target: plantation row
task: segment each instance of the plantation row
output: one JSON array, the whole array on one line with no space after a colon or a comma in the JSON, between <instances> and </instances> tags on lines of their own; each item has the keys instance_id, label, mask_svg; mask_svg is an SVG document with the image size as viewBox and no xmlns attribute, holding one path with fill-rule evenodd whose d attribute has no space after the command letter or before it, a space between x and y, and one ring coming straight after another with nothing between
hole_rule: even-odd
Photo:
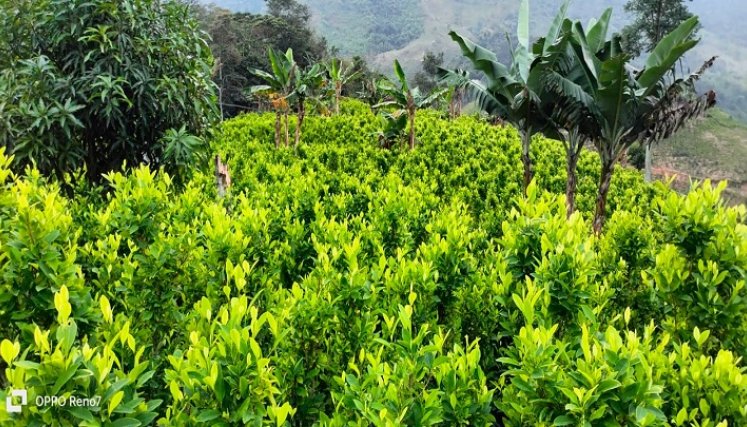
<instances>
[{"instance_id":1,"label":"plantation row","mask_svg":"<svg viewBox=\"0 0 747 427\"><path fill-rule=\"evenodd\" d=\"M523 198L520 139L512 128L491 126L469 116L446 122L430 111L418 112L418 150L381 150L375 142L380 120L361 104L347 102L339 116L306 118L303 143L296 148L274 148L274 115L245 115L225 123L212 146L229 164L234 184L224 199L217 196L213 176L196 170L184 189L177 189L168 176L142 167L129 174L109 174L110 193L81 184L71 200L32 169L24 177L10 173L8 157L0 156L0 330L4 399L10 389L27 388L32 403L37 395L102 396L99 408L25 406L21 414L0 413L2 425L291 425L295 426L558 425L747 425L747 376L743 359L747 354L747 232L744 207L724 208L718 190L705 185L682 197L660 185L646 186L638 173L618 168L610 190L610 215L603 235L593 235L590 225L599 170L597 155L584 151L579 164L578 212L566 219L563 146L537 137L532 146L537 175Z\"/></svg>"}]
</instances>

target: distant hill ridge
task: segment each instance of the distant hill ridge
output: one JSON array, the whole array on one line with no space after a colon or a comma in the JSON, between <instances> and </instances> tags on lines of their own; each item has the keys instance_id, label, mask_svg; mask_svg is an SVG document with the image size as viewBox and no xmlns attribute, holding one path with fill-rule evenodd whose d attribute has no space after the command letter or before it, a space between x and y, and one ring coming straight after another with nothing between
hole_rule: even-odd
<instances>
[{"instance_id":1,"label":"distant hill ridge","mask_svg":"<svg viewBox=\"0 0 747 427\"><path fill-rule=\"evenodd\" d=\"M444 52L447 64L451 66L462 64L457 46L446 36L449 30L454 29L504 56L508 56L506 34L514 34L519 0L306 0L313 12L315 28L345 55L364 55L378 69L388 71L394 58L400 59L404 67L412 72L418 70L425 51ZM720 56L717 64L701 83L702 87L715 87L719 95L719 102L722 108L743 121L747 121L747 69L747 5L744 0L696 0L687 4L700 17L703 25L701 43L688 57L688 68L695 69L706 59L714 55ZM570 15L585 22L600 15L605 8L614 7L613 30L620 30L627 20L624 10L625 0L577 0L571 2ZM531 0L532 31L538 36L556 13L561 0ZM234 11L259 12L264 9L265 0L213 0L214 4Z\"/></svg>"}]
</instances>

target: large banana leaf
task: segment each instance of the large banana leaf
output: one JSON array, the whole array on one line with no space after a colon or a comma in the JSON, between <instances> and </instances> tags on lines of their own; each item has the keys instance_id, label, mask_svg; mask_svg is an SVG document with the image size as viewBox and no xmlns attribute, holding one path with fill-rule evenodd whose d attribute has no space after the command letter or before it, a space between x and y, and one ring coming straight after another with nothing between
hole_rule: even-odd
<instances>
[{"instance_id":1,"label":"large banana leaf","mask_svg":"<svg viewBox=\"0 0 747 427\"><path fill-rule=\"evenodd\" d=\"M474 98L482 110L489 114L494 116L507 117L509 113L506 107L506 102L499 101L495 96L481 81L469 78L468 73L462 70L451 70L441 69L441 80L452 86L464 88L467 93Z\"/></svg>"},{"instance_id":2,"label":"large banana leaf","mask_svg":"<svg viewBox=\"0 0 747 427\"><path fill-rule=\"evenodd\" d=\"M554 19L546 36L544 40L543 51L547 51L553 44L555 44L562 33L564 22L566 21L567 11L569 6L570 0L565 0L561 6L558 13ZM535 54L540 54L539 52L535 51Z\"/></svg>"},{"instance_id":3,"label":"large banana leaf","mask_svg":"<svg viewBox=\"0 0 747 427\"><path fill-rule=\"evenodd\" d=\"M529 45L529 0L523 0L520 6L517 32L518 42L520 46L523 46L528 49Z\"/></svg>"},{"instance_id":4,"label":"large banana leaf","mask_svg":"<svg viewBox=\"0 0 747 427\"><path fill-rule=\"evenodd\" d=\"M611 152L616 153L618 146L622 139L632 131L631 117L636 114L637 98L633 89L634 83L626 68L628 57L625 53L603 61L600 74L600 85L597 95L597 103L604 120L601 127L605 139L610 142Z\"/></svg>"},{"instance_id":5,"label":"large banana leaf","mask_svg":"<svg viewBox=\"0 0 747 427\"><path fill-rule=\"evenodd\" d=\"M409 89L406 76L403 69L402 69L401 65L397 59L395 59L394 63L394 67L395 73L402 86L402 90L405 92L409 90Z\"/></svg>"},{"instance_id":6,"label":"large banana leaf","mask_svg":"<svg viewBox=\"0 0 747 427\"><path fill-rule=\"evenodd\" d=\"M497 60L496 56L493 52L478 45L466 38L461 36L452 30L449 35L460 47L464 56L469 59L477 70L482 72L485 76L491 89L499 93L506 99L511 99L514 95L507 90L510 86L519 82L512 76L508 68Z\"/></svg>"},{"instance_id":7,"label":"large banana leaf","mask_svg":"<svg viewBox=\"0 0 747 427\"><path fill-rule=\"evenodd\" d=\"M681 24L658 43L647 59L644 70L637 79L639 84L643 88L649 88L654 86L664 75L670 71L686 52L692 49L699 41L690 39L698 27L698 17L694 16Z\"/></svg>"},{"instance_id":8,"label":"large banana leaf","mask_svg":"<svg viewBox=\"0 0 747 427\"><path fill-rule=\"evenodd\" d=\"M590 25L586 38L589 47L592 52L599 52L603 47L607 40L607 36L609 28L609 25L612 13L612 8L607 8L599 20Z\"/></svg>"}]
</instances>

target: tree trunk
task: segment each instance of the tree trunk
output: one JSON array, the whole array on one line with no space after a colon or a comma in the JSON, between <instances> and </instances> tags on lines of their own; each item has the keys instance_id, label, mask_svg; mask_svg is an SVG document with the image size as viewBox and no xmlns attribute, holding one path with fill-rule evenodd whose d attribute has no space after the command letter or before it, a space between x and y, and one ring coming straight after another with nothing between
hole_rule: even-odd
<instances>
[{"instance_id":1,"label":"tree trunk","mask_svg":"<svg viewBox=\"0 0 747 427\"><path fill-rule=\"evenodd\" d=\"M305 105L302 99L298 106L298 117L297 124L295 132L295 142L294 144L296 148L299 144L301 138L302 128L305 117Z\"/></svg>"},{"instance_id":2,"label":"tree trunk","mask_svg":"<svg viewBox=\"0 0 747 427\"><path fill-rule=\"evenodd\" d=\"M609 189L614 168L614 160L609 161L603 161L600 178L597 197L596 200L596 210L593 225L594 232L597 234L601 233L604 224L606 213L606 206Z\"/></svg>"},{"instance_id":3,"label":"tree trunk","mask_svg":"<svg viewBox=\"0 0 747 427\"><path fill-rule=\"evenodd\" d=\"M577 182L577 177L576 173L578 160L580 152L578 152L571 147L567 151L567 176L566 195L567 215L568 219L575 211L575 201Z\"/></svg>"},{"instance_id":4,"label":"tree trunk","mask_svg":"<svg viewBox=\"0 0 747 427\"><path fill-rule=\"evenodd\" d=\"M409 140L410 150L414 150L415 148L415 119L416 111L413 107L410 112L410 125Z\"/></svg>"},{"instance_id":5,"label":"tree trunk","mask_svg":"<svg viewBox=\"0 0 747 427\"><path fill-rule=\"evenodd\" d=\"M285 136L285 147L289 147L289 142L290 138L289 133L289 115L287 109L284 113Z\"/></svg>"},{"instance_id":6,"label":"tree trunk","mask_svg":"<svg viewBox=\"0 0 747 427\"><path fill-rule=\"evenodd\" d=\"M526 191L534 176L532 161L530 155L531 134L532 133L528 131L523 133L522 138L522 153L521 158L523 165L524 172L523 181L523 192L526 197Z\"/></svg>"},{"instance_id":7,"label":"tree trunk","mask_svg":"<svg viewBox=\"0 0 747 427\"><path fill-rule=\"evenodd\" d=\"M460 88L460 89L457 90L457 101L455 118L460 116L462 112L464 95L464 90Z\"/></svg>"},{"instance_id":8,"label":"tree trunk","mask_svg":"<svg viewBox=\"0 0 747 427\"><path fill-rule=\"evenodd\" d=\"M645 148L645 172L644 174L645 178L645 182L649 183L653 181L652 169L653 167L651 147L651 143L644 144Z\"/></svg>"},{"instance_id":9,"label":"tree trunk","mask_svg":"<svg viewBox=\"0 0 747 427\"><path fill-rule=\"evenodd\" d=\"M336 82L335 95L335 114L339 116L340 110L340 103L342 88L342 83L340 82Z\"/></svg>"},{"instance_id":10,"label":"tree trunk","mask_svg":"<svg viewBox=\"0 0 747 427\"><path fill-rule=\"evenodd\" d=\"M281 128L281 115L280 111L276 111L275 132L275 144L276 148L280 148Z\"/></svg>"}]
</instances>

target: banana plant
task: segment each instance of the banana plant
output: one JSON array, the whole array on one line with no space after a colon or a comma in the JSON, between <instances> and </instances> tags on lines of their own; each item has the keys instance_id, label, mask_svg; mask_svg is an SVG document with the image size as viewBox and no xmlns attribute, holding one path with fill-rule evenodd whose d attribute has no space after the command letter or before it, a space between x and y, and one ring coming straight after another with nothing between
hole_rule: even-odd
<instances>
[{"instance_id":1,"label":"banana plant","mask_svg":"<svg viewBox=\"0 0 747 427\"><path fill-rule=\"evenodd\" d=\"M553 121L545 113L546 109L542 102L543 84L541 70L533 66L539 58L546 56L545 49L535 51L529 41L529 0L523 0L520 7L517 33L518 45L513 54L512 62L508 65L499 62L495 53L478 45L453 31L448 34L460 47L463 55L472 62L473 66L485 76L486 84L474 79L466 82L470 91L476 98L479 106L484 111L514 125L520 133L522 141L523 187L525 192L534 175L530 149L532 137L539 133L554 137L558 133ZM548 42L546 47L550 47L560 35L560 25L567 9L567 1L561 8L560 12L545 38Z\"/></svg>"},{"instance_id":2,"label":"banana plant","mask_svg":"<svg viewBox=\"0 0 747 427\"><path fill-rule=\"evenodd\" d=\"M448 106L449 117L453 119L461 115L465 94L471 80L469 71L461 69L450 70L439 67L439 83L445 85L448 91L446 95Z\"/></svg>"},{"instance_id":3,"label":"banana plant","mask_svg":"<svg viewBox=\"0 0 747 427\"><path fill-rule=\"evenodd\" d=\"M250 70L251 73L265 81L265 85L256 85L249 88L252 94L261 93L267 95L274 110L276 115L275 128L275 146L280 148L282 135L281 128L281 118L283 119L285 136L284 142L287 147L289 144L289 122L290 102L296 88L294 75L298 72L298 66L294 59L293 53L292 49L288 49L284 55L280 54L271 48L268 48L268 57L270 61L271 68L271 72L257 69Z\"/></svg>"},{"instance_id":4,"label":"banana plant","mask_svg":"<svg viewBox=\"0 0 747 427\"><path fill-rule=\"evenodd\" d=\"M324 70L320 64L316 64L305 70L299 71L294 75L292 97L295 101L297 117L297 122L294 145L298 146L301 138L303 125L306 114L306 102L309 101L319 102L318 95L319 89L324 85Z\"/></svg>"},{"instance_id":5,"label":"banana plant","mask_svg":"<svg viewBox=\"0 0 747 427\"><path fill-rule=\"evenodd\" d=\"M396 82L388 79L378 82L377 86L377 90L386 96L388 100L374 106L374 108L378 108L390 106L395 106L398 110L389 116L396 118L400 117L402 113L406 114L409 125L409 146L411 150L415 148L415 122L417 110L428 106L441 97L446 93L446 89L440 89L427 96L421 93L419 88L410 88L405 74L398 60L394 60L394 67Z\"/></svg>"},{"instance_id":6,"label":"banana plant","mask_svg":"<svg viewBox=\"0 0 747 427\"><path fill-rule=\"evenodd\" d=\"M323 64L328 75L334 94L334 108L335 114L340 114L340 102L344 86L361 75L361 71L355 71L352 66L346 67L343 61L337 58L334 58Z\"/></svg>"},{"instance_id":7,"label":"banana plant","mask_svg":"<svg viewBox=\"0 0 747 427\"><path fill-rule=\"evenodd\" d=\"M577 184L577 164L584 146L593 139L596 122L593 115L599 112L592 94L597 83L595 79L596 65L584 67L584 62L595 56L599 61L620 50L614 40L607 40L607 36L612 10L608 8L598 21L593 21L587 33L579 23L558 15L552 27L559 26L560 31L555 41L543 37L535 43L535 51L544 51L545 55L539 63L535 64L540 70L545 91L542 99L546 109L546 113L553 121L558 130L559 139L563 142L566 154L567 179L566 184L566 205L568 218L575 212L575 204Z\"/></svg>"},{"instance_id":8,"label":"banana plant","mask_svg":"<svg viewBox=\"0 0 747 427\"><path fill-rule=\"evenodd\" d=\"M690 38L699 24L696 16L684 22L657 45L648 58L642 70L635 70L629 63L632 57L622 50L619 35L605 41L610 12L608 11L587 33L578 21L572 24L572 40L567 61L571 66L546 75L545 85L559 100L555 111L573 125L564 126L577 132L579 138L585 138L593 142L599 154L601 165L593 227L595 232L600 233L604 225L607 199L615 163L634 142L669 137L690 119L697 116L715 103L714 94L687 101L678 100L676 108L672 108L672 98L686 82L682 78L670 83L666 76L677 61L698 43ZM696 75L688 79L697 79Z\"/></svg>"}]
</instances>

